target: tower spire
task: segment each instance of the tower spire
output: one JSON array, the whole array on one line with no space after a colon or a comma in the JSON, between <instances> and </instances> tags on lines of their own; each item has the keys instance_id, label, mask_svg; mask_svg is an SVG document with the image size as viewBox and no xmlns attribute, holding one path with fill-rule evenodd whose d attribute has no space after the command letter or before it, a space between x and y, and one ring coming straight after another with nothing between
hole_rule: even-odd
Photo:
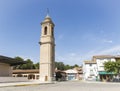
<instances>
[{"instance_id":1,"label":"tower spire","mask_svg":"<svg viewBox=\"0 0 120 91\"><path fill-rule=\"evenodd\" d=\"M50 18L49 13L49 8L47 8L47 14L46 18Z\"/></svg>"},{"instance_id":2,"label":"tower spire","mask_svg":"<svg viewBox=\"0 0 120 91\"><path fill-rule=\"evenodd\" d=\"M49 15L49 8L47 8L47 15Z\"/></svg>"}]
</instances>

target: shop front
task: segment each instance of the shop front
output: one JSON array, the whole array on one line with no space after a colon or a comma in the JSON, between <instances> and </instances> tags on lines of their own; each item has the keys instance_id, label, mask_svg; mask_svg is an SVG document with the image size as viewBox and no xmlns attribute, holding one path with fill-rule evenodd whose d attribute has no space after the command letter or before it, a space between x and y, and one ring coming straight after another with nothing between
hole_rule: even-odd
<instances>
[{"instance_id":1,"label":"shop front","mask_svg":"<svg viewBox=\"0 0 120 91\"><path fill-rule=\"evenodd\" d=\"M114 73L110 72L102 71L100 72L99 73L99 77L100 81L106 81L104 82L108 81L111 81L113 77Z\"/></svg>"}]
</instances>

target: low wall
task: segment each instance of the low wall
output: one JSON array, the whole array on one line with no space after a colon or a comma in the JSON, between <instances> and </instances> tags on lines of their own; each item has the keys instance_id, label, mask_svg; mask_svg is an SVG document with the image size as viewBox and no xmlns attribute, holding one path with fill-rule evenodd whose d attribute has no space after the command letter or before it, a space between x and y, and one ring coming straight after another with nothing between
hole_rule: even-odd
<instances>
[{"instance_id":1,"label":"low wall","mask_svg":"<svg viewBox=\"0 0 120 91\"><path fill-rule=\"evenodd\" d=\"M21 82L28 81L27 77L0 77L0 83L7 82Z\"/></svg>"},{"instance_id":2,"label":"low wall","mask_svg":"<svg viewBox=\"0 0 120 91\"><path fill-rule=\"evenodd\" d=\"M0 77L11 77L12 75L12 67L8 64L4 63L0 63Z\"/></svg>"}]
</instances>

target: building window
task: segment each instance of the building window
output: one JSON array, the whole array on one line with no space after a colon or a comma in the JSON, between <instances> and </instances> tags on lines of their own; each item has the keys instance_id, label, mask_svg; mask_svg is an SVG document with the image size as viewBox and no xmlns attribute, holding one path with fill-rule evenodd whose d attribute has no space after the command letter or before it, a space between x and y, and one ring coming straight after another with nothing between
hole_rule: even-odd
<instances>
[{"instance_id":1,"label":"building window","mask_svg":"<svg viewBox=\"0 0 120 91\"><path fill-rule=\"evenodd\" d=\"M89 66L92 66L92 64L89 64Z\"/></svg>"},{"instance_id":2,"label":"building window","mask_svg":"<svg viewBox=\"0 0 120 91\"><path fill-rule=\"evenodd\" d=\"M90 76L94 76L94 73L92 69L90 71Z\"/></svg>"},{"instance_id":3,"label":"building window","mask_svg":"<svg viewBox=\"0 0 120 91\"><path fill-rule=\"evenodd\" d=\"M36 79L39 79L39 75L38 76L37 74Z\"/></svg>"},{"instance_id":4,"label":"building window","mask_svg":"<svg viewBox=\"0 0 120 91\"><path fill-rule=\"evenodd\" d=\"M44 31L44 35L47 35L47 27L45 27Z\"/></svg>"}]
</instances>

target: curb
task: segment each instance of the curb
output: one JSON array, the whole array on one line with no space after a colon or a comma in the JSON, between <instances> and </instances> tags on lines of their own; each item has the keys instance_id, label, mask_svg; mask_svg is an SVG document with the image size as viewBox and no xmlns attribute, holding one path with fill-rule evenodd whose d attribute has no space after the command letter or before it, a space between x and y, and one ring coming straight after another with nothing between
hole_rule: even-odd
<instances>
[{"instance_id":1,"label":"curb","mask_svg":"<svg viewBox=\"0 0 120 91\"><path fill-rule=\"evenodd\" d=\"M28 83L22 82L23 83L18 82L16 83L4 83L0 84L0 88L7 87L13 87L26 86L34 85L38 85L51 84L55 84L55 82L50 83L46 82L45 83L35 82L26 82Z\"/></svg>"}]
</instances>

